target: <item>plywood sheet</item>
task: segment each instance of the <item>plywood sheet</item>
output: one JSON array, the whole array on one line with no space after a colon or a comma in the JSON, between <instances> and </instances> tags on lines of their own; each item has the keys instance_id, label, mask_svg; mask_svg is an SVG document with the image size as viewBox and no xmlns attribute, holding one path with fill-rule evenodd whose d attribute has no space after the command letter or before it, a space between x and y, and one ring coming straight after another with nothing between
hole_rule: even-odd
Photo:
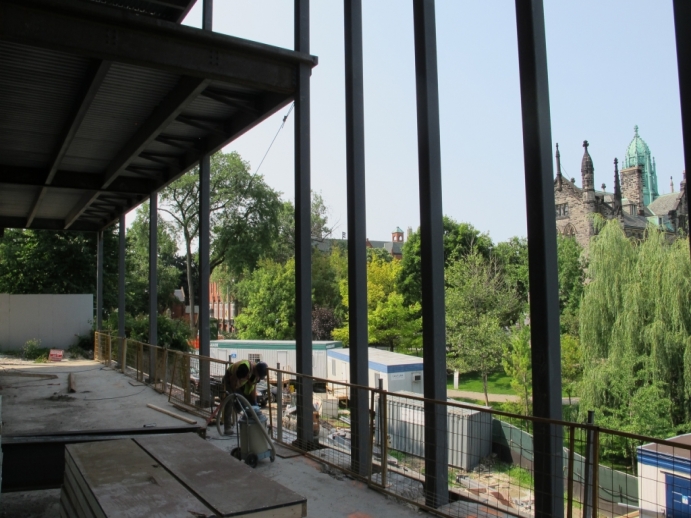
<instances>
[{"instance_id":1,"label":"plywood sheet","mask_svg":"<svg viewBox=\"0 0 691 518\"><path fill-rule=\"evenodd\" d=\"M67 453L98 503L108 518L140 516L153 517L173 517L188 518L192 516L214 516L213 512L195 497L164 468L134 442L130 439L66 445Z\"/></svg>"},{"instance_id":2,"label":"plywood sheet","mask_svg":"<svg viewBox=\"0 0 691 518\"><path fill-rule=\"evenodd\" d=\"M254 517L265 516L306 516L306 498L259 474L247 465L234 459L227 454L219 454L219 450L194 434L176 434L176 435L144 437L133 439L155 459L169 470L186 486L222 516L231 517L250 515Z\"/></svg>"}]
</instances>

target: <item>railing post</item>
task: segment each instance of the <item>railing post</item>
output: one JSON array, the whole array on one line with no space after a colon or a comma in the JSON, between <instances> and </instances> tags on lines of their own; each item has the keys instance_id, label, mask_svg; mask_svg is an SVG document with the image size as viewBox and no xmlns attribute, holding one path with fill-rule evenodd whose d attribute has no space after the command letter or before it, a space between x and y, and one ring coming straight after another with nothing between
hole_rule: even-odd
<instances>
[{"instance_id":1,"label":"railing post","mask_svg":"<svg viewBox=\"0 0 691 518\"><path fill-rule=\"evenodd\" d=\"M574 459L575 437L575 428L572 424L570 427L568 460L567 483L567 518L573 518L573 493L574 471Z\"/></svg>"},{"instance_id":2,"label":"railing post","mask_svg":"<svg viewBox=\"0 0 691 518\"><path fill-rule=\"evenodd\" d=\"M369 462L368 483L371 487L372 483L372 476L374 452L373 445L374 447L375 425L374 396L374 390L370 388L370 404L369 408L370 420L370 430L369 453Z\"/></svg>"},{"instance_id":3,"label":"railing post","mask_svg":"<svg viewBox=\"0 0 691 518\"><path fill-rule=\"evenodd\" d=\"M593 432L591 428L588 428L586 432L586 444L584 468L583 481L583 512L582 516L587 517L591 515L590 509L592 505L593 492L591 487L593 479L592 473L593 445ZM587 423L590 425L594 425L594 411L588 411Z\"/></svg>"},{"instance_id":4,"label":"railing post","mask_svg":"<svg viewBox=\"0 0 691 518\"><path fill-rule=\"evenodd\" d=\"M111 339L109 335L109 338L107 342L106 353L106 360L105 365L109 367L111 366Z\"/></svg>"},{"instance_id":5,"label":"railing post","mask_svg":"<svg viewBox=\"0 0 691 518\"><path fill-rule=\"evenodd\" d=\"M180 355L180 353L176 351L174 354L174 360L173 367L171 373L171 382L169 388L169 403L172 397L172 389L175 382L175 374L177 369L178 359ZM189 382L187 384L189 387Z\"/></svg>"},{"instance_id":6,"label":"railing post","mask_svg":"<svg viewBox=\"0 0 691 518\"><path fill-rule=\"evenodd\" d=\"M190 358L189 354L185 354L182 359L181 366L181 372L182 382L184 386L184 401L187 405L191 404L191 398L190 375Z\"/></svg>"},{"instance_id":7,"label":"railing post","mask_svg":"<svg viewBox=\"0 0 691 518\"><path fill-rule=\"evenodd\" d=\"M283 392L282 373L280 370L280 363L277 363L277 395L276 399L277 413L277 442L283 442L283 425L282 421L283 413Z\"/></svg>"},{"instance_id":8,"label":"railing post","mask_svg":"<svg viewBox=\"0 0 691 518\"><path fill-rule=\"evenodd\" d=\"M120 351L119 351L121 370L123 374L126 374L126 356L127 344L127 340L125 337L121 338L119 346L120 346Z\"/></svg>"},{"instance_id":9,"label":"railing post","mask_svg":"<svg viewBox=\"0 0 691 518\"><path fill-rule=\"evenodd\" d=\"M593 435L593 461L592 506L593 507L592 516L594 518L598 518L599 490L599 428L595 428Z\"/></svg>"},{"instance_id":10,"label":"railing post","mask_svg":"<svg viewBox=\"0 0 691 518\"><path fill-rule=\"evenodd\" d=\"M143 345L138 342L137 345L137 377L138 381L143 382Z\"/></svg>"},{"instance_id":11,"label":"railing post","mask_svg":"<svg viewBox=\"0 0 691 518\"><path fill-rule=\"evenodd\" d=\"M387 394L383 389L383 381L380 377L379 381L380 393L380 406L381 424L380 428L381 446L381 471L382 486L385 490L387 486L388 466L388 410L387 406L388 402Z\"/></svg>"}]
</instances>

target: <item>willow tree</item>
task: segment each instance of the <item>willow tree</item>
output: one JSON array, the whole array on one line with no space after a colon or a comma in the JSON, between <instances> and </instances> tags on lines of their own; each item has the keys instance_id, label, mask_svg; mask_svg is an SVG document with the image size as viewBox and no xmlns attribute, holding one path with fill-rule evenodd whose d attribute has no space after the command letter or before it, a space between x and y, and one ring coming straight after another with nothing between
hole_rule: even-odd
<instances>
[{"instance_id":1,"label":"willow tree","mask_svg":"<svg viewBox=\"0 0 691 518\"><path fill-rule=\"evenodd\" d=\"M664 233L650 228L642 241L627 239L617 220L600 224L600 232L590 242L588 275L580 310L580 337L583 350L584 370L580 407L582 411L594 409L600 425L647 435L666 436L675 427L691 420L691 303L691 264L688 257L688 240L679 238L673 241Z\"/></svg>"}]
</instances>

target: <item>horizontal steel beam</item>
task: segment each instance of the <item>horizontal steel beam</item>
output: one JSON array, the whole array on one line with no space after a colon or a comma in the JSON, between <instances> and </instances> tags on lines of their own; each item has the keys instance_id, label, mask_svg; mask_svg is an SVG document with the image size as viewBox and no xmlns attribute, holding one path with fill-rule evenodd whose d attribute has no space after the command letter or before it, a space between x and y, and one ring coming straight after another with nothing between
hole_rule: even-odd
<instances>
[{"instance_id":1,"label":"horizontal steel beam","mask_svg":"<svg viewBox=\"0 0 691 518\"><path fill-rule=\"evenodd\" d=\"M50 185L45 183L47 171L44 169L7 166L0 166L0 185L13 185L49 188L51 190L68 190L72 191L93 190L101 194L121 195L125 196L148 195L154 187L153 182L146 180L121 176L114 180L108 188L102 190L103 176L99 174L75 172L62 170L57 172Z\"/></svg>"},{"instance_id":2,"label":"horizontal steel beam","mask_svg":"<svg viewBox=\"0 0 691 518\"><path fill-rule=\"evenodd\" d=\"M64 230L64 219L57 219L35 218L32 225L32 229L45 230ZM25 228L26 217L18 217L0 216L0 228ZM80 220L74 223L69 230L78 231L97 231L104 226L96 222Z\"/></svg>"},{"instance_id":3,"label":"horizontal steel beam","mask_svg":"<svg viewBox=\"0 0 691 518\"><path fill-rule=\"evenodd\" d=\"M239 84L260 90L293 94L296 82L296 65L301 63L313 67L318 59L310 55L211 32L152 19L94 3L70 2L63 0L4 0L0 5L0 40L41 47L96 59L107 60L170 72L176 74Z\"/></svg>"}]
</instances>

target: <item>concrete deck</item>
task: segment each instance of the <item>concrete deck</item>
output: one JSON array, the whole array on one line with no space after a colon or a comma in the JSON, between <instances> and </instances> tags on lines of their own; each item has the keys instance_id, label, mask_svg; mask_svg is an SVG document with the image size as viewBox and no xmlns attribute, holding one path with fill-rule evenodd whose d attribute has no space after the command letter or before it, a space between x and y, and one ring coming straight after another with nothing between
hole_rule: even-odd
<instances>
[{"instance_id":1,"label":"concrete deck","mask_svg":"<svg viewBox=\"0 0 691 518\"><path fill-rule=\"evenodd\" d=\"M184 422L147 408L145 404L150 403L183 414L168 404L166 396L157 393L147 386L132 385L133 380L96 362L90 361L67 361L51 364L38 364L0 357L0 393L3 397L2 419L4 425L3 434L24 434L131 428L138 428L153 424L158 427L171 426L185 426ZM267 458L260 461L256 469L258 473L306 497L308 517L333 518L364 518L387 517L406 518L418 516L420 512L401 502L387 497L327 466L301 456L289 458L278 457L273 464ZM0 516L20 518L51 518L59 516L60 489L13 493L5 493L0 496ZM214 426L208 429L208 441L225 454L237 445L237 438L218 437ZM77 375L77 393L67 395L67 376L71 371ZM202 420L184 413L202 424Z\"/></svg>"}]
</instances>

